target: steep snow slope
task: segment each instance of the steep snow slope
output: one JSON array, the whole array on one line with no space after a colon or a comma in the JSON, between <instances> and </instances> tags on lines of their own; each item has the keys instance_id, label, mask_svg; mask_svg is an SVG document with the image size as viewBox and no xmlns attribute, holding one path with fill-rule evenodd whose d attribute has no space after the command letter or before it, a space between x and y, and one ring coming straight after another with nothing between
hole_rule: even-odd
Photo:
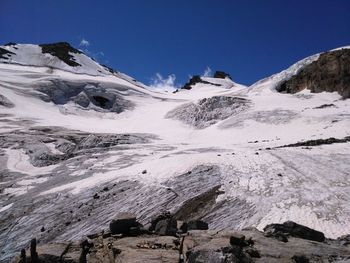
<instances>
[{"instance_id":1,"label":"steep snow slope","mask_svg":"<svg viewBox=\"0 0 350 263\"><path fill-rule=\"evenodd\" d=\"M151 217L163 210L169 210L186 219L201 218L208 222L212 229L240 229L251 225L261 229L267 224L292 220L323 232L329 237L336 237L350 232L350 212L348 204L350 200L350 143L346 143L301 147L276 147L315 139L342 138L350 135L350 102L333 93L313 94L307 91L292 95L275 92L278 83L294 74L303 66L317 59L317 54L301 61L284 71L246 88L227 79L202 78L211 84L198 83L191 89L173 93L154 92L127 77L101 70L98 64L91 66L76 57L76 61L84 65L79 70L62 64L54 58L46 59L47 54L39 54L38 46L18 46L18 50L23 48L23 56L16 56L0 64L0 181L0 223L0 246L5 253L0 256L4 259L26 244L34 234L42 241L78 239L82 236L105 227L114 214L121 211L135 212L143 223L148 223ZM80 95L84 98L87 105L80 102ZM32 53L38 54L29 60ZM120 106L122 110L113 110Z\"/></svg>"}]
</instances>

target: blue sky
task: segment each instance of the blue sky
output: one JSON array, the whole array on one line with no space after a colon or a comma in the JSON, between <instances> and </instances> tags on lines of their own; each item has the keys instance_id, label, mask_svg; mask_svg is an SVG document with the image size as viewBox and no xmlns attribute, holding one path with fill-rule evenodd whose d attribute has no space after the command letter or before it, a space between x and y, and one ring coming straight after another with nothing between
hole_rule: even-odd
<instances>
[{"instance_id":1,"label":"blue sky","mask_svg":"<svg viewBox=\"0 0 350 263\"><path fill-rule=\"evenodd\" d=\"M177 85L185 83L189 75L202 74L207 67L228 72L237 83L251 84L262 78L281 71L298 60L315 53L350 44L350 0L295 0L291 1L273 0L247 0L243 1L225 0L208 1L202 0L135 0L115 1L33 0L2 0L0 12L0 37L2 44L9 42L26 43L47 43L61 41L66 41L77 47L86 39L85 45L80 46L101 62L130 75L148 85L158 72L165 77L174 73Z\"/></svg>"}]
</instances>

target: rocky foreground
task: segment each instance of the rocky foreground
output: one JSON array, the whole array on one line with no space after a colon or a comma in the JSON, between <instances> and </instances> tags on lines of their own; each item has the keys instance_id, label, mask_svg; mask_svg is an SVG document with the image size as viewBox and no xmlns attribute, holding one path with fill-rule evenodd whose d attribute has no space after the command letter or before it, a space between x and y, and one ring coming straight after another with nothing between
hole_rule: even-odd
<instances>
[{"instance_id":1,"label":"rocky foreground","mask_svg":"<svg viewBox=\"0 0 350 263\"><path fill-rule=\"evenodd\" d=\"M108 230L89 235L81 242L38 244L36 239L31 239L29 250L22 249L21 254L12 261L17 262L131 262L223 262L295 262L299 263L310 262L350 262L350 235L346 235L334 240L325 238L323 233L289 221L282 224L271 224L265 227L263 233L254 228L249 228L238 231L218 231L208 230L208 224L200 220L186 222L175 220L171 213L163 213L152 220L149 226L145 227L137 221L135 215L128 213L122 213L117 215L115 219L111 221Z\"/></svg>"}]
</instances>

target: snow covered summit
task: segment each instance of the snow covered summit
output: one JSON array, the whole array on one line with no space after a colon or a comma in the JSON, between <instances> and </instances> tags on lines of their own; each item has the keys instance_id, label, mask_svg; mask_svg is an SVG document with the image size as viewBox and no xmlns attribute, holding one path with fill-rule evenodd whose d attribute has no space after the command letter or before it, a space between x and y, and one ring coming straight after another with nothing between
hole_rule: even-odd
<instances>
[{"instance_id":1,"label":"snow covered summit","mask_svg":"<svg viewBox=\"0 0 350 263\"><path fill-rule=\"evenodd\" d=\"M3 46L0 46L0 62L5 63L16 64L30 66L46 67L63 70L75 73L80 73L94 75L101 75L112 74L114 71L110 68L101 65L88 56L87 56L81 51L72 47L69 43L63 42L59 42L57 43L36 45L30 44L21 44L9 43Z\"/></svg>"}]
</instances>

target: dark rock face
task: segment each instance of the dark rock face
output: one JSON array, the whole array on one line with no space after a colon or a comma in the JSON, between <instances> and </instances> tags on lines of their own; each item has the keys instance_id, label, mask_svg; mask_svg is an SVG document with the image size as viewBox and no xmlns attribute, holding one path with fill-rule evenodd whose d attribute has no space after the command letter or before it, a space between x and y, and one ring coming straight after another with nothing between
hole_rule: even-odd
<instances>
[{"instance_id":1,"label":"dark rock face","mask_svg":"<svg viewBox=\"0 0 350 263\"><path fill-rule=\"evenodd\" d=\"M5 49L1 48L0 49L0 59L8 59L10 55L11 57L12 53L13 55L14 53Z\"/></svg>"},{"instance_id":2,"label":"dark rock face","mask_svg":"<svg viewBox=\"0 0 350 263\"><path fill-rule=\"evenodd\" d=\"M304 239L321 242L325 241L325 237L323 233L309 228L305 226L303 226L291 221L288 221L282 224L273 224L267 225L264 229L265 235L268 236L273 236L282 234Z\"/></svg>"},{"instance_id":3,"label":"dark rock face","mask_svg":"<svg viewBox=\"0 0 350 263\"><path fill-rule=\"evenodd\" d=\"M327 144L341 143L345 143L350 141L350 136L346 136L346 137L341 139L330 137L332 138L323 139L309 140L292 144L285 145L277 147L278 148L292 147L309 146L315 146Z\"/></svg>"},{"instance_id":4,"label":"dark rock face","mask_svg":"<svg viewBox=\"0 0 350 263\"><path fill-rule=\"evenodd\" d=\"M214 74L214 78L219 78L223 79L227 78L231 79L231 78L230 74L226 73L222 71L216 71Z\"/></svg>"},{"instance_id":5,"label":"dark rock face","mask_svg":"<svg viewBox=\"0 0 350 263\"><path fill-rule=\"evenodd\" d=\"M42 53L48 53L54 56L55 56L64 62L68 65L73 67L80 66L82 66L80 64L75 61L74 62L74 57L69 53L74 53L78 54L82 53L82 52L72 47L69 43L63 42L57 42L59 43L47 44L43 44L39 45L42 49Z\"/></svg>"},{"instance_id":6,"label":"dark rock face","mask_svg":"<svg viewBox=\"0 0 350 263\"><path fill-rule=\"evenodd\" d=\"M11 108L15 106L11 101L4 96L0 94L0 106L3 106L7 108Z\"/></svg>"},{"instance_id":7,"label":"dark rock face","mask_svg":"<svg viewBox=\"0 0 350 263\"><path fill-rule=\"evenodd\" d=\"M178 220L182 220L191 222L191 221L195 222L198 221L197 218L201 218L204 216L203 211L204 210L205 211L206 209L210 210L214 206L217 196L222 193L219 191L220 185L218 185L201 194L193 197L185 201L179 209L175 212L174 217Z\"/></svg>"},{"instance_id":8,"label":"dark rock face","mask_svg":"<svg viewBox=\"0 0 350 263\"><path fill-rule=\"evenodd\" d=\"M332 51L321 54L317 61L315 61L301 69L300 72L295 75L288 80L280 84L277 88L278 92L292 93L296 93L306 88L310 90L314 93L324 92L322 91L331 92L337 92L344 98L350 98L350 49L342 49L340 50Z\"/></svg>"},{"instance_id":9,"label":"dark rock face","mask_svg":"<svg viewBox=\"0 0 350 263\"><path fill-rule=\"evenodd\" d=\"M208 84L212 84L211 83L203 80L201 78L199 75L194 75L182 88L182 89L186 89L188 90L192 89L192 86L198 83Z\"/></svg>"},{"instance_id":10,"label":"dark rock face","mask_svg":"<svg viewBox=\"0 0 350 263\"><path fill-rule=\"evenodd\" d=\"M136 217L134 214L130 213L120 213L111 221L109 227L112 234L122 234L126 235L130 234L130 229L132 233L136 230L134 229L140 226L140 225L141 224L136 221Z\"/></svg>"}]
</instances>

